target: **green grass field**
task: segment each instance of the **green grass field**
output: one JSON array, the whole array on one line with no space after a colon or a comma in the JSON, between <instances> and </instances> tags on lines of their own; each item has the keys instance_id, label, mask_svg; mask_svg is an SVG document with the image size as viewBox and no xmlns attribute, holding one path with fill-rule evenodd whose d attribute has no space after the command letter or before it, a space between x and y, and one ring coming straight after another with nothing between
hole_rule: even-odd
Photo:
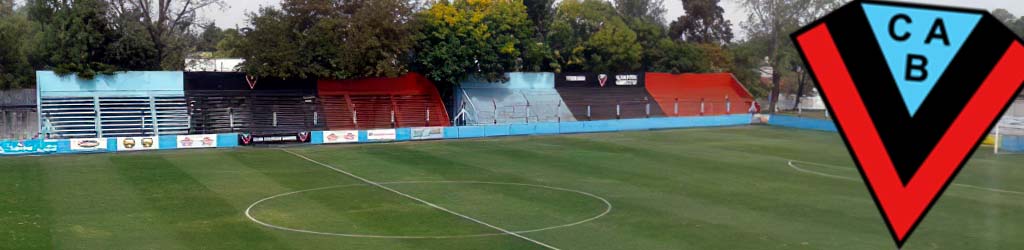
<instances>
[{"instance_id":1,"label":"green grass field","mask_svg":"<svg viewBox=\"0 0 1024 250\"><path fill-rule=\"evenodd\" d=\"M561 249L891 249L896 248L837 134L765 127L735 127L642 132L387 144L187 151L63 156L0 158L0 249L547 249L541 245L512 235L502 234L503 230ZM994 155L984 147L971 161L928 216L904 249L1024 249L1024 177L1024 155ZM376 187L284 150L382 184L396 192ZM476 220L461 217L398 194L403 193Z\"/></svg>"}]
</instances>

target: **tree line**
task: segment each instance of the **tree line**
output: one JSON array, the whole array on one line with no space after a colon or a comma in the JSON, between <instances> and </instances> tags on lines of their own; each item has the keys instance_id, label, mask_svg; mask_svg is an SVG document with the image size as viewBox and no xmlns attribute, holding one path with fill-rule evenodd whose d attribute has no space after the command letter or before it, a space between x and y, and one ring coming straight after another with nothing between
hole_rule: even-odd
<instances>
[{"instance_id":1,"label":"tree line","mask_svg":"<svg viewBox=\"0 0 1024 250\"><path fill-rule=\"evenodd\" d=\"M721 0L681 0L685 15L667 18L663 0L284 0L279 7L263 7L248 15L246 26L223 29L203 20L198 13L204 9L223 7L223 0L27 0L16 6L12 0L0 0L0 88L34 86L34 70L50 70L86 78L128 70L182 70L185 58L202 56L244 58L241 70L256 77L350 79L372 77L395 77L415 70L446 88L470 76L499 82L507 72L620 72L641 71L679 73L732 72L758 97L788 93L804 94L811 91L809 80L788 34L842 4L844 0L732 0L743 8L748 18L735 25L725 18ZM1001 9L995 14L1019 32L1024 29L1024 21ZM771 82L761 83L761 75L768 75Z\"/></svg>"}]
</instances>

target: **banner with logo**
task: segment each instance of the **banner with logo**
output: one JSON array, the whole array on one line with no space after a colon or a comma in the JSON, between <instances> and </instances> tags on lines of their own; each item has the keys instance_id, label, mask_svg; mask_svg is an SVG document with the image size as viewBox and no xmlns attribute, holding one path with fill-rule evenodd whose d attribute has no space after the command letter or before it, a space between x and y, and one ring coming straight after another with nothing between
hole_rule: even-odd
<instances>
[{"instance_id":1,"label":"banner with logo","mask_svg":"<svg viewBox=\"0 0 1024 250\"><path fill-rule=\"evenodd\" d=\"M306 143L310 141L311 132L299 132L292 134L284 134L266 135L254 136L250 134L240 134L240 141L241 145L262 144L292 143Z\"/></svg>"},{"instance_id":2,"label":"banner with logo","mask_svg":"<svg viewBox=\"0 0 1024 250\"><path fill-rule=\"evenodd\" d=\"M342 143L353 143L358 142L358 131L354 130L344 130L342 131L323 131L323 143L327 144Z\"/></svg>"},{"instance_id":3,"label":"banner with logo","mask_svg":"<svg viewBox=\"0 0 1024 250\"><path fill-rule=\"evenodd\" d=\"M397 135L395 129L380 129L376 130L367 130L367 139L370 141L392 141L396 140Z\"/></svg>"},{"instance_id":4,"label":"banner with logo","mask_svg":"<svg viewBox=\"0 0 1024 250\"><path fill-rule=\"evenodd\" d=\"M443 133L443 127L421 127L417 128L411 128L411 140L435 140L444 138Z\"/></svg>"},{"instance_id":5,"label":"banner with logo","mask_svg":"<svg viewBox=\"0 0 1024 250\"><path fill-rule=\"evenodd\" d=\"M160 148L159 143L159 137L154 136L152 137L121 137L116 139L117 143L117 151L130 151L151 150L155 150Z\"/></svg>"},{"instance_id":6,"label":"banner with logo","mask_svg":"<svg viewBox=\"0 0 1024 250\"><path fill-rule=\"evenodd\" d=\"M102 151L107 151L107 139L103 138L90 138L88 139L70 139L70 147L71 151L79 152Z\"/></svg>"},{"instance_id":7,"label":"banner with logo","mask_svg":"<svg viewBox=\"0 0 1024 250\"><path fill-rule=\"evenodd\" d=\"M610 72L608 73L562 73L556 74L555 84L557 88L574 87L601 88L630 87L643 87L645 80L645 72Z\"/></svg>"},{"instance_id":8,"label":"banner with logo","mask_svg":"<svg viewBox=\"0 0 1024 250\"><path fill-rule=\"evenodd\" d=\"M177 136L177 148L182 149L207 148L216 148L218 139L216 134L202 134L200 135L181 135Z\"/></svg>"},{"instance_id":9,"label":"banner with logo","mask_svg":"<svg viewBox=\"0 0 1024 250\"><path fill-rule=\"evenodd\" d=\"M36 154L41 153L53 153L57 152L57 140L22 140L18 141L0 141L0 155Z\"/></svg>"}]
</instances>

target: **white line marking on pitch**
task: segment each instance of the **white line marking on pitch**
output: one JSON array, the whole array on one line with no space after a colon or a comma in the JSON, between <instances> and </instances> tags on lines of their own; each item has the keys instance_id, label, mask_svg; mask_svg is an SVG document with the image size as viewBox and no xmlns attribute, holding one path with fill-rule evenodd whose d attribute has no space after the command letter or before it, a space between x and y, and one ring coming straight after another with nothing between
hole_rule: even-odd
<instances>
[{"instance_id":1,"label":"white line marking on pitch","mask_svg":"<svg viewBox=\"0 0 1024 250\"><path fill-rule=\"evenodd\" d=\"M445 208L427 201L399 191L370 180L353 174L330 165L319 162L297 153L295 153L286 149L280 149L283 151L316 164L346 175L363 182L391 192L434 208L462 218L494 229L506 234L514 236L552 250L561 250L558 248L539 241L491 224L479 220Z\"/></svg>"},{"instance_id":2,"label":"white line marking on pitch","mask_svg":"<svg viewBox=\"0 0 1024 250\"><path fill-rule=\"evenodd\" d=\"M280 226L261 221L252 215L252 210L264 202L274 199L295 194L323 190L359 186L367 186L367 184L349 184L309 189L289 192L271 196L260 200L252 204L246 209L245 214L250 220L263 226L280 230L319 235L361 238L402 239L451 239L502 236L509 234L501 233L474 234L468 235L448 235L426 236L378 235L339 233L324 232L292 228ZM517 231L514 232L520 234L544 231L575 226L595 220L605 216L611 212L613 208L612 204L605 198L583 191L540 185L517 183L491 182L476 181L398 181L394 182L377 182L381 184L389 185L394 184L398 185L403 184L444 184L448 183L457 184L482 184L501 185L533 187L575 193L591 197L600 201L606 205L606 209L601 213L595 216L576 222L536 229Z\"/></svg>"},{"instance_id":3,"label":"white line marking on pitch","mask_svg":"<svg viewBox=\"0 0 1024 250\"><path fill-rule=\"evenodd\" d=\"M789 160L788 165L793 169L802 172L821 176L852 181L862 181L861 179L842 176L828 174L801 168L795 165L794 162L807 163L812 165L816 165L835 169L852 170L856 170L851 168L835 166L831 165L811 162L794 160ZM991 188L977 186L973 185L965 184L954 183L951 185L955 186L999 193L1020 195L1024 195L1024 192Z\"/></svg>"}]
</instances>

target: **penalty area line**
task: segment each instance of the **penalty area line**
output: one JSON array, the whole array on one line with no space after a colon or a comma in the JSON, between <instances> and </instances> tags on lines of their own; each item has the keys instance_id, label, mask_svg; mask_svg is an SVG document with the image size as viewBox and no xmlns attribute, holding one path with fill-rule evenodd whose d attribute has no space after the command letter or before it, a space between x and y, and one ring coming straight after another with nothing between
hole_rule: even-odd
<instances>
[{"instance_id":1,"label":"penalty area line","mask_svg":"<svg viewBox=\"0 0 1024 250\"><path fill-rule=\"evenodd\" d=\"M346 171L324 163L319 162L305 156L286 149L280 149L283 151L310 162L330 169L348 176L370 185L380 188L398 195L418 202L428 206L448 213L470 221L496 230L508 235L511 235L549 249L554 250L561 250L558 248L509 230L493 225L460 213L451 210L422 199L402 192L365 178L356 175Z\"/></svg>"}]
</instances>

